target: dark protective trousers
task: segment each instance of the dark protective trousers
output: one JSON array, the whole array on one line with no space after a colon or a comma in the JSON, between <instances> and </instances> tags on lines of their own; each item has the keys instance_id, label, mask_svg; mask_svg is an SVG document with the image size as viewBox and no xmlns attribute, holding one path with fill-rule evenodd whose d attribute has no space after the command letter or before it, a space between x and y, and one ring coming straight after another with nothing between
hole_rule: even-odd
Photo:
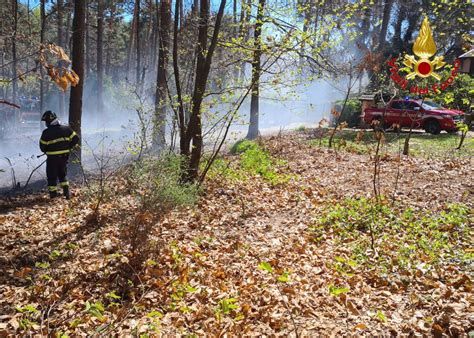
<instances>
[{"instance_id":1,"label":"dark protective trousers","mask_svg":"<svg viewBox=\"0 0 474 338\"><path fill-rule=\"evenodd\" d=\"M49 192L52 193L57 192L57 184L59 180L60 186L64 188L69 186L69 184L66 177L67 173L68 154L64 155L52 155L47 157L46 166L46 172L47 176L48 188Z\"/></svg>"}]
</instances>

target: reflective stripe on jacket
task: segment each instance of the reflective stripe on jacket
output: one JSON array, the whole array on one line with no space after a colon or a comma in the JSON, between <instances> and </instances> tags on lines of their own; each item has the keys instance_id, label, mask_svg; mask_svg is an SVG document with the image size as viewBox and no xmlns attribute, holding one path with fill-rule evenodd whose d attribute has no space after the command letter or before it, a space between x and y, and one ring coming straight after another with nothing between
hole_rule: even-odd
<instances>
[{"instance_id":1,"label":"reflective stripe on jacket","mask_svg":"<svg viewBox=\"0 0 474 338\"><path fill-rule=\"evenodd\" d=\"M79 140L78 136L69 126L63 125L51 125L46 129L43 132L39 143L41 151L48 155L58 155L69 154L71 149L78 144Z\"/></svg>"}]
</instances>

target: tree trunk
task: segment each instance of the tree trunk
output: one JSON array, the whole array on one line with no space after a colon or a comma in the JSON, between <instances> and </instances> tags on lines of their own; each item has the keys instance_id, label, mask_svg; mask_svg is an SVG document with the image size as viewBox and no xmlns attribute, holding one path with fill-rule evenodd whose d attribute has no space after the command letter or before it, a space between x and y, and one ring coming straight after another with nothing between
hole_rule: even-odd
<instances>
[{"instance_id":1,"label":"tree trunk","mask_svg":"<svg viewBox=\"0 0 474 338\"><path fill-rule=\"evenodd\" d=\"M98 9L97 18L97 120L100 121L103 117L103 80L104 76L103 57L103 42L104 20L104 4L103 0L97 0Z\"/></svg>"},{"instance_id":2,"label":"tree trunk","mask_svg":"<svg viewBox=\"0 0 474 338\"><path fill-rule=\"evenodd\" d=\"M154 128L153 147L158 150L163 148L166 142L165 138L166 128L166 112L165 103L167 99L166 69L168 62L169 41L169 37L171 21L171 0L162 0L160 5L159 48L157 79L155 102L155 115ZM179 15L177 12L175 15Z\"/></svg>"},{"instance_id":3,"label":"tree trunk","mask_svg":"<svg viewBox=\"0 0 474 338\"><path fill-rule=\"evenodd\" d=\"M209 25L209 4L208 0L201 0L198 34L198 54L196 66L196 77L192 100L191 114L186 132L186 139L183 143L184 147L180 151L185 157L185 162L186 170L183 172L185 181L195 181L198 175L199 165L201 157L202 147L202 130L201 107L211 66L212 59L217 43L226 1L222 0L217 15L211 42L209 49L207 49L207 37Z\"/></svg>"},{"instance_id":4,"label":"tree trunk","mask_svg":"<svg viewBox=\"0 0 474 338\"><path fill-rule=\"evenodd\" d=\"M136 8L136 83L138 87L140 87L141 69L141 63L140 42L140 14L141 10L140 5L140 0L137 0L135 4Z\"/></svg>"},{"instance_id":5,"label":"tree trunk","mask_svg":"<svg viewBox=\"0 0 474 338\"><path fill-rule=\"evenodd\" d=\"M12 3L13 24L12 48L12 80L13 78L12 85L12 102L17 103L18 80L17 77L17 47L16 42L18 22L18 4L17 0L13 0Z\"/></svg>"},{"instance_id":6,"label":"tree trunk","mask_svg":"<svg viewBox=\"0 0 474 338\"><path fill-rule=\"evenodd\" d=\"M82 141L81 134L82 110L83 87L84 83L84 52L85 32L86 0L74 0L74 13L72 35L72 68L80 78L79 82L76 86L71 88L69 107L69 123L72 129L78 134L81 139L79 145L79 149L75 152L76 158L72 159L75 164L72 168L74 172L78 173L81 160L81 150L80 146Z\"/></svg>"},{"instance_id":7,"label":"tree trunk","mask_svg":"<svg viewBox=\"0 0 474 338\"><path fill-rule=\"evenodd\" d=\"M40 44L44 44L45 26L46 22L45 11L45 0L41 0L40 5L40 19L41 23L40 40ZM45 92L44 83L44 72L43 67L40 67L40 112L43 113L44 111L44 90ZM40 128L42 128L41 122L40 124Z\"/></svg>"},{"instance_id":8,"label":"tree trunk","mask_svg":"<svg viewBox=\"0 0 474 338\"><path fill-rule=\"evenodd\" d=\"M254 54L252 64L252 91L251 95L250 118L250 122L248 132L246 138L251 140L257 138L259 134L259 88L261 68L262 43L261 34L262 29L265 0L259 0L254 33Z\"/></svg>"},{"instance_id":9,"label":"tree trunk","mask_svg":"<svg viewBox=\"0 0 474 338\"><path fill-rule=\"evenodd\" d=\"M91 45L89 27L91 24L91 20L89 11L87 10L89 6L89 1L92 1L90 0L86 0L86 14L85 35L85 77L88 77L90 74L92 66L91 65L91 60L92 56L91 49L92 51Z\"/></svg>"},{"instance_id":10,"label":"tree trunk","mask_svg":"<svg viewBox=\"0 0 474 338\"><path fill-rule=\"evenodd\" d=\"M111 13L108 26L109 28L107 36L107 42L106 57L105 74L108 76L112 75L111 74L111 60L112 46L112 42L114 35L114 29L115 11L113 10L112 9Z\"/></svg>"},{"instance_id":11,"label":"tree trunk","mask_svg":"<svg viewBox=\"0 0 474 338\"><path fill-rule=\"evenodd\" d=\"M404 5L404 3L401 3L399 8L397 14L396 22L394 28L394 35L392 44L395 51L395 52L399 53L402 49L402 25L404 20L406 16L406 11Z\"/></svg>"},{"instance_id":12,"label":"tree trunk","mask_svg":"<svg viewBox=\"0 0 474 338\"><path fill-rule=\"evenodd\" d=\"M380 33L379 39L379 43L378 50L382 52L385 46L387 32L389 21L390 23L390 15L392 7L393 1L394 0L385 0L384 10L383 11L383 15Z\"/></svg>"},{"instance_id":13,"label":"tree trunk","mask_svg":"<svg viewBox=\"0 0 474 338\"><path fill-rule=\"evenodd\" d=\"M63 21L64 23L64 14L63 16L64 10L64 1L62 0L57 0L57 22L58 28L57 32L58 34L57 38L58 40L58 46L59 46L65 49L64 34ZM65 95L63 91L59 90L58 91L58 106L59 110L58 113L61 118L63 118L65 113Z\"/></svg>"},{"instance_id":14,"label":"tree trunk","mask_svg":"<svg viewBox=\"0 0 474 338\"><path fill-rule=\"evenodd\" d=\"M134 11L132 20L130 37L127 55L126 70L126 76L128 77L130 74L132 56L132 52L134 49L134 45L137 27L137 25L138 7L139 7L138 2L141 0L136 0L135 3L134 7Z\"/></svg>"},{"instance_id":15,"label":"tree trunk","mask_svg":"<svg viewBox=\"0 0 474 338\"><path fill-rule=\"evenodd\" d=\"M417 22L420 17L419 13L415 11L414 11L409 15L408 20L408 26L406 30L404 35L403 42L406 45L410 43L412 39L413 32L415 31Z\"/></svg>"}]
</instances>

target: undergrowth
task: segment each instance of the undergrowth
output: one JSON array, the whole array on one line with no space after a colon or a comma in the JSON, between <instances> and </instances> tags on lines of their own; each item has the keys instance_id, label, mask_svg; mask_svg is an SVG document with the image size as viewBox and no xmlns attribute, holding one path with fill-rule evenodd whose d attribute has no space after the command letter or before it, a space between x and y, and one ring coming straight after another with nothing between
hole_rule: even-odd
<instances>
[{"instance_id":1,"label":"undergrowth","mask_svg":"<svg viewBox=\"0 0 474 338\"><path fill-rule=\"evenodd\" d=\"M351 255L343 258L339 257L336 261L341 266L348 265L354 267L359 265L385 273L419 268L428 269L450 263L454 263L462 268L467 268L472 263L474 256L469 239L473 236L474 232L470 225L474 220L472 209L461 203L447 205L444 210L437 212L428 212L411 208L394 207L363 198L357 199L348 198L338 204L327 207L314 225L309 228L313 241L320 243L330 238L338 244L350 249ZM374 232L375 240L375 253L371 246L370 229Z\"/></svg>"},{"instance_id":2,"label":"undergrowth","mask_svg":"<svg viewBox=\"0 0 474 338\"><path fill-rule=\"evenodd\" d=\"M459 150L455 149L459 143L460 136L456 134L447 134L431 135L424 133L416 133L411 136L410 145L410 154L416 156L428 158L445 157L459 157L472 156L474 153L474 138L467 138L464 143L463 147ZM339 130L336 134L334 145L335 149L340 150L344 150L351 153L362 154L369 154L373 152L377 142L372 131ZM389 153L398 153L400 149L403 150L403 143L407 134L403 132L399 134L395 132L384 132L383 151ZM310 145L315 146L328 147L329 138L327 131L325 135L309 141Z\"/></svg>"},{"instance_id":3,"label":"undergrowth","mask_svg":"<svg viewBox=\"0 0 474 338\"><path fill-rule=\"evenodd\" d=\"M292 176L283 174L278 172L277 168L285 163L284 161L274 158L256 142L247 140L241 140L234 144L231 149L231 153L238 156L238 162L236 166L230 159L223 158L219 158L215 160L208 175L210 177L221 176L232 181L244 181L250 178L258 175L266 181L273 185L283 184L289 181Z\"/></svg>"}]
</instances>

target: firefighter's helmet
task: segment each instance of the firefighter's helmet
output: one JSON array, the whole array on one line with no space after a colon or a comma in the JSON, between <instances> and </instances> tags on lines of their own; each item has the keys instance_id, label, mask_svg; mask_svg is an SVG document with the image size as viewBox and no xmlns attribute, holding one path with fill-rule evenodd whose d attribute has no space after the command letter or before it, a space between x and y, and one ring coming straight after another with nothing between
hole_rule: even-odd
<instances>
[{"instance_id":1,"label":"firefighter's helmet","mask_svg":"<svg viewBox=\"0 0 474 338\"><path fill-rule=\"evenodd\" d=\"M48 110L42 116L41 121L43 121L47 123L50 123L56 119L57 119L57 115L53 112Z\"/></svg>"}]
</instances>

